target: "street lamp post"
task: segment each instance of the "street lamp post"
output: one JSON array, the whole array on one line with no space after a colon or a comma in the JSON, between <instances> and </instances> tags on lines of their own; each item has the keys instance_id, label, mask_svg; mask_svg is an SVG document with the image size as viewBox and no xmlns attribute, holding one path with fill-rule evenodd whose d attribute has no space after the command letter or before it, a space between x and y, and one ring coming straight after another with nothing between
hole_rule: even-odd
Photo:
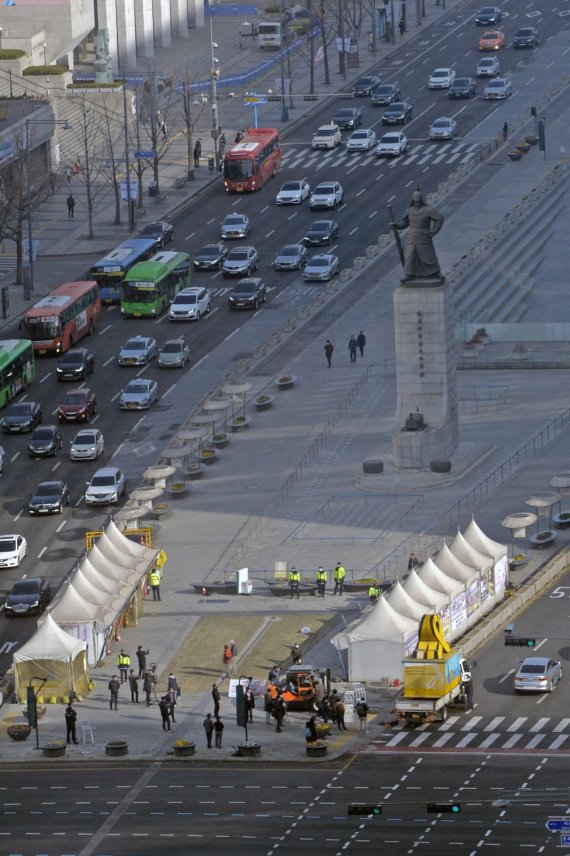
<instances>
[{"instance_id":1,"label":"street lamp post","mask_svg":"<svg viewBox=\"0 0 570 856\"><path fill-rule=\"evenodd\" d=\"M31 191L31 177L30 154L31 149L30 138L30 125L39 124L60 125L66 130L71 128L67 120L36 120L25 118L26 170L27 196L28 246L28 263L29 277L28 281L24 286L24 299L29 300L34 288L34 263L32 218Z\"/></svg>"},{"instance_id":2,"label":"street lamp post","mask_svg":"<svg viewBox=\"0 0 570 856\"><path fill-rule=\"evenodd\" d=\"M219 127L217 93L217 80L220 74L219 61L214 54L214 49L218 48L217 43L213 41L213 33L212 18L210 15L210 33L211 55L211 87L212 109L212 127L211 134L214 144L215 167L218 172L220 169L220 155L219 138L220 134Z\"/></svg>"},{"instance_id":3,"label":"street lamp post","mask_svg":"<svg viewBox=\"0 0 570 856\"><path fill-rule=\"evenodd\" d=\"M126 81L126 75L123 73L123 115L124 129L125 151L126 184L127 194L128 224L129 233L132 233L134 229L134 205L131 199L130 161L129 154L129 140L128 135L127 112Z\"/></svg>"},{"instance_id":4,"label":"street lamp post","mask_svg":"<svg viewBox=\"0 0 570 856\"><path fill-rule=\"evenodd\" d=\"M288 109L286 101L285 80L284 54L283 52L286 35L285 30L285 11L284 0L281 0L281 35L280 58L281 93L281 107L282 111L281 116L281 121L284 122L288 121L289 117Z\"/></svg>"}]
</instances>

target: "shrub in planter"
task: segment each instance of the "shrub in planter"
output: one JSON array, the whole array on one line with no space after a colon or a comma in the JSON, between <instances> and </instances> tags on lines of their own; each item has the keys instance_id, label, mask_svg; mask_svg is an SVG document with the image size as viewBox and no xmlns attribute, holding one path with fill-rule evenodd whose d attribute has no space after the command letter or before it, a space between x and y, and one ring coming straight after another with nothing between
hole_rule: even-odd
<instances>
[{"instance_id":1,"label":"shrub in planter","mask_svg":"<svg viewBox=\"0 0 570 856\"><path fill-rule=\"evenodd\" d=\"M67 67L62 65L50 65L48 66L29 66L23 70L23 76L44 76L48 75L52 76L66 74L69 70Z\"/></svg>"},{"instance_id":2,"label":"shrub in planter","mask_svg":"<svg viewBox=\"0 0 570 856\"><path fill-rule=\"evenodd\" d=\"M42 754L46 757L61 757L65 755L66 747L66 743L62 740L57 740L55 741L51 741L47 743L42 746Z\"/></svg>"},{"instance_id":3,"label":"shrub in planter","mask_svg":"<svg viewBox=\"0 0 570 856\"><path fill-rule=\"evenodd\" d=\"M27 724L20 723L22 724L15 724L8 726L7 733L10 738L15 741L22 741L26 740L29 736L31 732L31 727Z\"/></svg>"},{"instance_id":4,"label":"shrub in planter","mask_svg":"<svg viewBox=\"0 0 570 856\"><path fill-rule=\"evenodd\" d=\"M524 142L516 144L516 149L523 153L529 152L530 148L530 144L526 142Z\"/></svg>"},{"instance_id":5,"label":"shrub in planter","mask_svg":"<svg viewBox=\"0 0 570 856\"><path fill-rule=\"evenodd\" d=\"M110 756L120 756L128 754L128 742L121 740L114 740L106 743L105 748L106 754Z\"/></svg>"},{"instance_id":6,"label":"shrub in planter","mask_svg":"<svg viewBox=\"0 0 570 856\"><path fill-rule=\"evenodd\" d=\"M524 153L517 149L518 150L513 150L508 153L509 158L514 161L517 161L521 159Z\"/></svg>"},{"instance_id":7,"label":"shrub in planter","mask_svg":"<svg viewBox=\"0 0 570 856\"><path fill-rule=\"evenodd\" d=\"M195 745L192 741L184 740L178 740L173 743L173 748L175 756L189 756L194 754L195 750Z\"/></svg>"},{"instance_id":8,"label":"shrub in planter","mask_svg":"<svg viewBox=\"0 0 570 856\"><path fill-rule=\"evenodd\" d=\"M0 60L13 60L18 59L24 56L26 52L24 50L16 49L0 49Z\"/></svg>"}]
</instances>

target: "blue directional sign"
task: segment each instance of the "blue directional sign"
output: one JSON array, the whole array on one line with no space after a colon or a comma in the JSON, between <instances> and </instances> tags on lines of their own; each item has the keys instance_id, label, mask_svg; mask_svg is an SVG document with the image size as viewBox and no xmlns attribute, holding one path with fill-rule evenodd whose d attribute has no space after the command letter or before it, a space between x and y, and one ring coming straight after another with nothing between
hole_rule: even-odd
<instances>
[{"instance_id":1,"label":"blue directional sign","mask_svg":"<svg viewBox=\"0 0 570 856\"><path fill-rule=\"evenodd\" d=\"M135 159L154 159L156 156L156 152L152 150L135 150L134 155Z\"/></svg>"},{"instance_id":2,"label":"blue directional sign","mask_svg":"<svg viewBox=\"0 0 570 856\"><path fill-rule=\"evenodd\" d=\"M560 837L560 846L566 846L570 845L570 834L561 834Z\"/></svg>"},{"instance_id":3,"label":"blue directional sign","mask_svg":"<svg viewBox=\"0 0 570 856\"><path fill-rule=\"evenodd\" d=\"M552 832L556 832L564 830L570 830L570 815L565 817L549 817L546 823L546 827L548 831Z\"/></svg>"}]
</instances>

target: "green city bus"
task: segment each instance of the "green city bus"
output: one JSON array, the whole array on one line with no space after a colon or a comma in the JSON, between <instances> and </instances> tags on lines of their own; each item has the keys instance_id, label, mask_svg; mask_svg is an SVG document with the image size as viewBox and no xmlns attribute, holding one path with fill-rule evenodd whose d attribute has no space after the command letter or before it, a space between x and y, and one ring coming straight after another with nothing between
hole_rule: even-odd
<instances>
[{"instance_id":1,"label":"green city bus","mask_svg":"<svg viewBox=\"0 0 570 856\"><path fill-rule=\"evenodd\" d=\"M121 302L121 313L125 316L137 317L146 316L156 316L165 311L180 289L190 286L190 259L189 254L163 250L147 261L138 263L129 270L123 282Z\"/></svg>"},{"instance_id":2,"label":"green city bus","mask_svg":"<svg viewBox=\"0 0 570 856\"><path fill-rule=\"evenodd\" d=\"M32 342L28 339L10 339L0 341L0 408L4 406L21 391L24 391L35 377L35 362Z\"/></svg>"}]
</instances>

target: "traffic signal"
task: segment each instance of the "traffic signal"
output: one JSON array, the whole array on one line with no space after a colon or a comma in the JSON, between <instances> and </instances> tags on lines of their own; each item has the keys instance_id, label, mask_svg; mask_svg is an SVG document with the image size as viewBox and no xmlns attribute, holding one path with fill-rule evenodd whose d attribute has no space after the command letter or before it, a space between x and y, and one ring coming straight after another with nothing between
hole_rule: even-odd
<instances>
[{"instance_id":1,"label":"traffic signal","mask_svg":"<svg viewBox=\"0 0 570 856\"><path fill-rule=\"evenodd\" d=\"M382 804L370 805L356 804L352 804L348 806L348 815L363 815L367 816L372 815L380 815L382 812Z\"/></svg>"},{"instance_id":2,"label":"traffic signal","mask_svg":"<svg viewBox=\"0 0 570 856\"><path fill-rule=\"evenodd\" d=\"M449 802L447 803L427 803L426 807L427 813L459 813L461 810L461 802Z\"/></svg>"},{"instance_id":3,"label":"traffic signal","mask_svg":"<svg viewBox=\"0 0 570 856\"><path fill-rule=\"evenodd\" d=\"M521 647L534 648L536 645L536 638L520 637L515 637L506 635L504 640L505 646L509 647Z\"/></svg>"}]
</instances>

